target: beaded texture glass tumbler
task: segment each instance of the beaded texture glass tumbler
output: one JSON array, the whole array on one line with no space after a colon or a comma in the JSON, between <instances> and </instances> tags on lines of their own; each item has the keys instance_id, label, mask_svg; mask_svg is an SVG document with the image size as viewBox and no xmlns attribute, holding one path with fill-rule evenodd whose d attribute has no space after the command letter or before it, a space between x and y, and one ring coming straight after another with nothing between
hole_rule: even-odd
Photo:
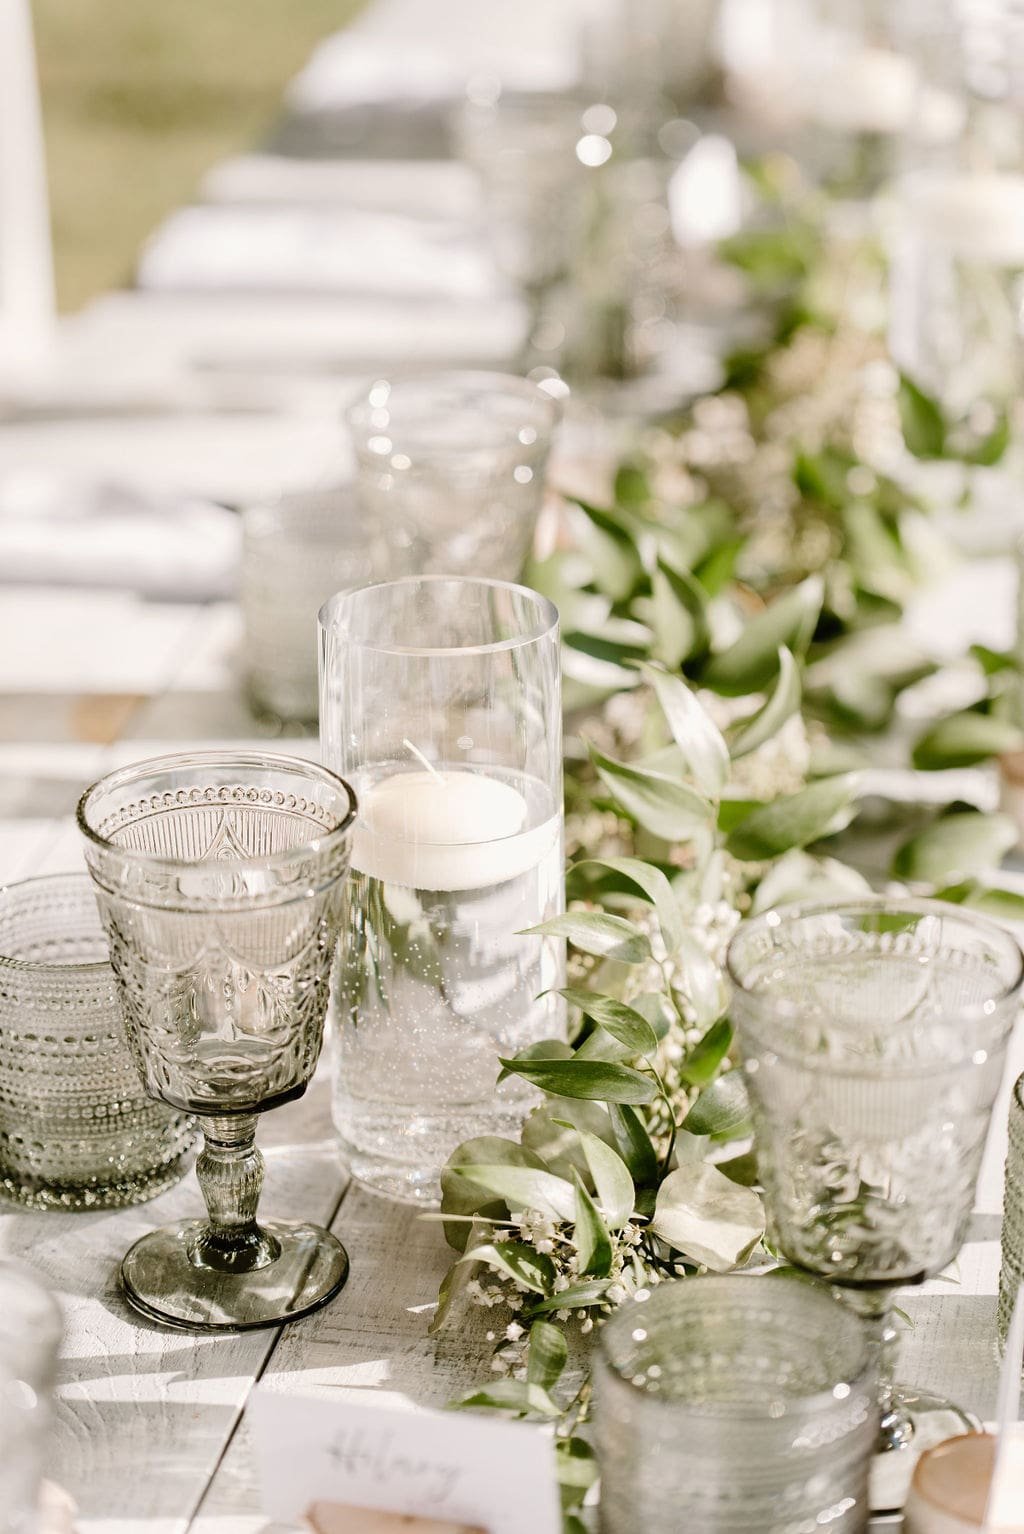
<instances>
[{"instance_id":1,"label":"beaded texture glass tumbler","mask_svg":"<svg viewBox=\"0 0 1024 1534\"><path fill-rule=\"evenodd\" d=\"M254 1145L257 1114L301 1095L316 1065L322 1041L331 965L337 943L356 801L346 784L326 769L286 757L234 751L167 757L116 771L85 792L77 814L120 989L131 1044L150 1094L182 1110L199 1114L207 1144L196 1166L210 1221L185 1221L141 1238L123 1260L122 1277L129 1301L149 1317L195 1330L240 1330L272 1324L313 1310L335 1294L347 1277L347 1256L333 1236L313 1225L255 1222L264 1164Z\"/></svg>"},{"instance_id":2,"label":"beaded texture glass tumbler","mask_svg":"<svg viewBox=\"0 0 1024 1534\"><path fill-rule=\"evenodd\" d=\"M882 1362L882 1448L883 1452L873 1476L875 1508L901 1506L916 1452L975 1424L947 1400L892 1386L895 1331L890 1319L893 1289L934 1276L950 1262L962 1245L1008 1039L1019 1008L1024 958L1010 934L982 918L940 902L867 900L769 911L740 927L729 949L729 969L734 988L733 1008L752 1105L758 1163L774 1245L794 1264L841 1287L848 1301L873 1324Z\"/></svg>"},{"instance_id":3,"label":"beaded texture glass tumbler","mask_svg":"<svg viewBox=\"0 0 1024 1534\"><path fill-rule=\"evenodd\" d=\"M733 1275L668 1282L625 1303L602 1329L596 1374L595 1432L601 1472L601 1528L604 1534L678 1534L784 1534L828 1528L834 1534L858 1534L867 1527L869 1467L877 1430L877 1386L869 1341L862 1325L822 1286L796 1278Z\"/></svg>"},{"instance_id":4,"label":"beaded texture glass tumbler","mask_svg":"<svg viewBox=\"0 0 1024 1534\"><path fill-rule=\"evenodd\" d=\"M32 1208L71 1210L122 1207L153 1197L182 1177L194 1138L194 1121L185 1111L155 1103L146 1093L128 1045L105 937L90 879L85 874L33 879L0 890L0 1192Z\"/></svg>"}]
</instances>

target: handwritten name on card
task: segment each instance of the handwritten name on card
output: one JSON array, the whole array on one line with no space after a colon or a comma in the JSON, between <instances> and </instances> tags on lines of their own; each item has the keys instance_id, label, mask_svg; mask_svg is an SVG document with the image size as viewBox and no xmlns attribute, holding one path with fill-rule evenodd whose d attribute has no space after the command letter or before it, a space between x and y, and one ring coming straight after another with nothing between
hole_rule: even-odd
<instances>
[{"instance_id":1,"label":"handwritten name on card","mask_svg":"<svg viewBox=\"0 0 1024 1534\"><path fill-rule=\"evenodd\" d=\"M490 1534L558 1534L561 1524L551 1436L534 1426L473 1415L389 1407L384 1404L287 1395L256 1388L249 1407L265 1510L273 1518L298 1520L318 1501L416 1515L478 1527Z\"/></svg>"}]
</instances>

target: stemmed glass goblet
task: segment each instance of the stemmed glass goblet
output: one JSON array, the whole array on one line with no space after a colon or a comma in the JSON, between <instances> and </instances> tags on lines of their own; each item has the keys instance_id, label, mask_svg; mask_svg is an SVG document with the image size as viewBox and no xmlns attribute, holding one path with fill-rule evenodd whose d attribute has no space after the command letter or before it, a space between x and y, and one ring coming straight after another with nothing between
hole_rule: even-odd
<instances>
[{"instance_id":1,"label":"stemmed glass goblet","mask_svg":"<svg viewBox=\"0 0 1024 1534\"><path fill-rule=\"evenodd\" d=\"M770 1236L791 1263L835 1284L876 1332L882 1378L880 1454L873 1475L873 1501L878 1511L900 1507L917 1454L935 1442L977 1425L965 1413L939 1397L893 1385L896 1335L891 1319L893 1290L938 1274L959 1251L970 1215L991 1112L1021 994L1024 956L1010 934L980 916L940 902L866 899L769 911L740 926L729 948L728 967L734 990L732 1008L750 1094L760 1177L765 1190Z\"/></svg>"},{"instance_id":2,"label":"stemmed glass goblet","mask_svg":"<svg viewBox=\"0 0 1024 1534\"><path fill-rule=\"evenodd\" d=\"M264 1163L254 1143L258 1114L302 1095L319 1058L356 806L351 788L331 771L298 759L240 751L167 756L117 770L87 789L78 806L78 821L118 984L130 1047L150 1095L199 1117L206 1143L196 1165L209 1219L188 1220L151 1232L131 1247L120 1269L127 1298L138 1311L165 1324L203 1331L251 1329L304 1315L329 1300L344 1285L349 1263L342 1245L326 1231L307 1223L255 1221Z\"/></svg>"}]
</instances>

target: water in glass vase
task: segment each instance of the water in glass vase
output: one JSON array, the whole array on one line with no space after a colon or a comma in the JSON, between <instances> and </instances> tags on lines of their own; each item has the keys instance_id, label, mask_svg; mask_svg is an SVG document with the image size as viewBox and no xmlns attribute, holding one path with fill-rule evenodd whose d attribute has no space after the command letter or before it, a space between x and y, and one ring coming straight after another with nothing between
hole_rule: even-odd
<instances>
[{"instance_id":1,"label":"water in glass vase","mask_svg":"<svg viewBox=\"0 0 1024 1534\"><path fill-rule=\"evenodd\" d=\"M398 771L391 766L366 770L355 779L362 812L355 837L339 963L338 1028L334 1115L353 1174L363 1183L391 1196L426 1202L438 1200L440 1167L461 1140L486 1133L514 1137L537 1095L516 1077L496 1085L500 1056L508 1056L543 1038L564 1037L564 1005L551 991L564 983L564 944L522 932L563 909L562 815L542 783L512 771L444 768Z\"/></svg>"}]
</instances>

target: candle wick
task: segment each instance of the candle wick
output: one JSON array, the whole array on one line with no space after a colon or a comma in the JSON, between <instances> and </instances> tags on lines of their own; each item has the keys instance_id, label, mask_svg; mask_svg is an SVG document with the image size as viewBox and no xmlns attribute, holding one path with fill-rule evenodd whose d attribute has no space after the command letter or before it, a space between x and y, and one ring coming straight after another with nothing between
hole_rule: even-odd
<instances>
[{"instance_id":1,"label":"candle wick","mask_svg":"<svg viewBox=\"0 0 1024 1534\"><path fill-rule=\"evenodd\" d=\"M420 749L407 738L403 738L403 743L414 756L421 762L424 767L437 782L442 782L442 778L433 765L426 757Z\"/></svg>"}]
</instances>

